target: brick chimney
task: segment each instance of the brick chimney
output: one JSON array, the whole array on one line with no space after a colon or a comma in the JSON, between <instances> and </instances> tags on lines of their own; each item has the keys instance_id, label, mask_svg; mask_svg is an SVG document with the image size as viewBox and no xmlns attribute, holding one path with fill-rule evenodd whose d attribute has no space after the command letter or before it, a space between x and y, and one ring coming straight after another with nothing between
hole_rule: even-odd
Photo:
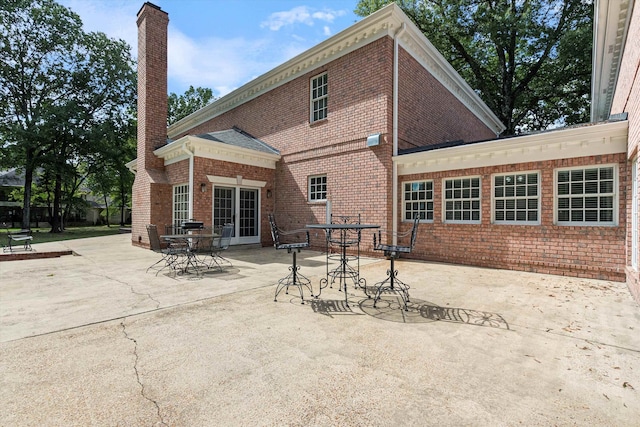
<instances>
[{"instance_id":1,"label":"brick chimney","mask_svg":"<svg viewBox=\"0 0 640 427\"><path fill-rule=\"evenodd\" d=\"M156 224L162 234L165 225L171 222L171 187L166 178L163 159L158 158L153 154L153 150L166 143L167 131L167 40L168 14L155 5L145 2L137 15L138 35L138 94L137 165L137 171L133 186L132 205L132 244L143 246L149 246L146 224Z\"/></svg>"}]
</instances>

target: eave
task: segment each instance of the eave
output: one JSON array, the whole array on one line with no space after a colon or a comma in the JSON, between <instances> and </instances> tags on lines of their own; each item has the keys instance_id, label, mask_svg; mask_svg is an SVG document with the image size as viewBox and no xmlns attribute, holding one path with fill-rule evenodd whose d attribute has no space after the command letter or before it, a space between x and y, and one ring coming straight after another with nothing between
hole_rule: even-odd
<instances>
[{"instance_id":1,"label":"eave","mask_svg":"<svg viewBox=\"0 0 640 427\"><path fill-rule=\"evenodd\" d=\"M187 159L192 155L196 157L205 158L271 169L275 169L277 161L282 157L276 154L267 153L205 139L190 135L187 135L160 148L155 150L154 153L157 157L163 158L165 166Z\"/></svg>"},{"instance_id":2,"label":"eave","mask_svg":"<svg viewBox=\"0 0 640 427\"><path fill-rule=\"evenodd\" d=\"M594 22L591 95L592 95L591 114L591 122L597 122L608 120L617 82L633 6L633 0L598 0L595 5L594 16Z\"/></svg>"},{"instance_id":3,"label":"eave","mask_svg":"<svg viewBox=\"0 0 640 427\"><path fill-rule=\"evenodd\" d=\"M512 138L495 140L434 150L394 156L392 160L398 164L398 175L404 175L495 166L502 165L601 155L623 153L627 151L628 121L621 121L564 129Z\"/></svg>"}]
</instances>

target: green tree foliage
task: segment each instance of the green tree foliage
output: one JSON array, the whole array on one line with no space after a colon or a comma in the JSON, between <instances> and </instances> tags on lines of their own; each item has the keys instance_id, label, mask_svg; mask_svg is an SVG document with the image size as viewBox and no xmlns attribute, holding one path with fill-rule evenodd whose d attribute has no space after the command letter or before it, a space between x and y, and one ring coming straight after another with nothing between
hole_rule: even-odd
<instances>
[{"instance_id":1,"label":"green tree foliage","mask_svg":"<svg viewBox=\"0 0 640 427\"><path fill-rule=\"evenodd\" d=\"M54 180L53 222L52 231L61 231L60 211L63 204L63 182L79 182L77 166L84 162L91 164L106 147L101 142L100 134L112 124L130 120L131 105L135 105L135 70L129 47L125 42L110 39L101 33L83 33L80 18L70 10L50 0L7 0L0 5L0 139L3 153L2 162L21 166L25 172L23 227L28 227L30 218L31 185L35 168L43 168ZM77 186L72 183L70 191Z\"/></svg>"},{"instance_id":2,"label":"green tree foliage","mask_svg":"<svg viewBox=\"0 0 640 427\"><path fill-rule=\"evenodd\" d=\"M216 100L211 89L199 87L197 88L190 86L183 95L178 95L174 93L170 93L168 97L168 109L167 124L170 125L174 123Z\"/></svg>"},{"instance_id":3,"label":"green tree foliage","mask_svg":"<svg viewBox=\"0 0 640 427\"><path fill-rule=\"evenodd\" d=\"M525 131L545 129L553 125L583 123L589 120L593 3L581 0L397 0L396 2L440 52L480 96L506 126L504 134L509 135ZM383 0L360 0L354 13L365 16L392 2Z\"/></svg>"}]
</instances>

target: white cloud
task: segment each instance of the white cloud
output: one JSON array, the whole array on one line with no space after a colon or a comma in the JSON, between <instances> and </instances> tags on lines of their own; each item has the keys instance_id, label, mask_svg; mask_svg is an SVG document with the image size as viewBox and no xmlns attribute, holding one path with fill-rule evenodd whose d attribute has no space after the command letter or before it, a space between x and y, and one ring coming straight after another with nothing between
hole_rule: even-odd
<instances>
[{"instance_id":1,"label":"white cloud","mask_svg":"<svg viewBox=\"0 0 640 427\"><path fill-rule=\"evenodd\" d=\"M211 38L194 40L170 26L169 30L168 51L168 78L177 88L169 90L180 93L191 85L212 88L215 96L223 96L258 75L262 74L279 63L281 54L286 54L286 50L281 50L276 58L270 51L270 45L264 40L249 40L242 38L225 39L219 38ZM264 56L271 57L270 62L265 62Z\"/></svg>"},{"instance_id":2,"label":"white cloud","mask_svg":"<svg viewBox=\"0 0 640 427\"><path fill-rule=\"evenodd\" d=\"M83 24L83 29L88 32L95 32L99 31L105 33L109 38L121 39L128 43L131 47L133 56L137 58L137 28L135 20L136 15L142 4L125 0L113 0L106 2L99 0L58 0L61 5L69 8L81 17Z\"/></svg>"},{"instance_id":3,"label":"white cloud","mask_svg":"<svg viewBox=\"0 0 640 427\"><path fill-rule=\"evenodd\" d=\"M314 25L315 21L322 21L332 23L336 17L342 16L348 13L344 10L340 10L336 11L327 9L322 11L311 12L310 8L306 6L298 6L288 11L274 12L266 20L261 23L261 28L268 28L273 31L277 31L286 26L290 26L299 23L311 26Z\"/></svg>"}]
</instances>

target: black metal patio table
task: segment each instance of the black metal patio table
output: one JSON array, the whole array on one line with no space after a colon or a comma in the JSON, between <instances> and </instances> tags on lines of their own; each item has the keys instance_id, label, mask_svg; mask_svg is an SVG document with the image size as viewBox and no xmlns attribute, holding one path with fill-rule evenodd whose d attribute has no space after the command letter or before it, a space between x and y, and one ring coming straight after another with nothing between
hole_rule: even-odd
<instances>
[{"instance_id":1,"label":"black metal patio table","mask_svg":"<svg viewBox=\"0 0 640 427\"><path fill-rule=\"evenodd\" d=\"M339 279L339 289L344 292L346 305L348 308L347 279L349 278L353 279L356 286L359 285L358 280L347 272L351 269L347 264L348 260L346 250L349 245L348 242L348 233L355 231L359 232L365 229L375 229L380 228L380 225L373 224L351 223L326 223L324 224L310 224L306 225L306 228L313 229L323 229L325 232L336 231L340 233L340 238L341 256L339 269L342 273L337 276ZM320 281L320 290L316 297L320 295L323 288L323 280L325 288L328 284L328 277ZM366 285L364 288L366 294Z\"/></svg>"},{"instance_id":2,"label":"black metal patio table","mask_svg":"<svg viewBox=\"0 0 640 427\"><path fill-rule=\"evenodd\" d=\"M197 248L200 240L209 239L214 239L219 237L219 235L215 233L205 233L194 233L173 234L165 235L161 235L160 238L175 244L184 246L185 249L184 254L186 259L182 267L182 273L189 273L188 268L190 266L194 268L197 275L198 269L198 261L197 254L198 256Z\"/></svg>"}]
</instances>

